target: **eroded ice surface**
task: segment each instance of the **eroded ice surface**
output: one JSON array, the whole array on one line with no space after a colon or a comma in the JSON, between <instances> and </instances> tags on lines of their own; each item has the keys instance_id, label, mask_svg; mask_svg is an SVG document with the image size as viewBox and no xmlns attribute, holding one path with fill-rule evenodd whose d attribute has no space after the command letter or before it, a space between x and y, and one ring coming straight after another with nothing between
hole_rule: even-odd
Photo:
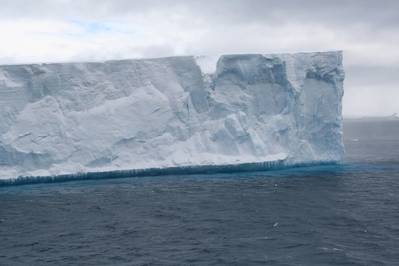
<instances>
[{"instance_id":1,"label":"eroded ice surface","mask_svg":"<svg viewBox=\"0 0 399 266\"><path fill-rule=\"evenodd\" d=\"M0 178L12 178L20 176L53 175L69 173L175 166L229 164L282 160L291 163L340 161L343 155L341 104L344 77L341 52L323 52L274 55L226 55L218 57L195 57L189 56L152 59L109 61L102 63L77 63L20 65L0 66Z\"/></svg>"}]
</instances>

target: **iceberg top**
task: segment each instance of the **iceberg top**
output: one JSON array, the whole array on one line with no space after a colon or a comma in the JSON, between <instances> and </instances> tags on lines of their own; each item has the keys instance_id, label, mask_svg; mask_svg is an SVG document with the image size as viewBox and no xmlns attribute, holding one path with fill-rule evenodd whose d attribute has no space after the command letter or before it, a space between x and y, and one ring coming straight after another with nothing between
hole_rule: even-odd
<instances>
[{"instance_id":1,"label":"iceberg top","mask_svg":"<svg viewBox=\"0 0 399 266\"><path fill-rule=\"evenodd\" d=\"M265 162L283 160L287 164L340 161L343 157L341 101L343 94L344 71L342 65L342 52L317 52L319 53L222 55L218 57L191 56L84 63L61 63L0 66L0 178L69 174L87 172L186 166L215 165Z\"/></svg>"}]
</instances>

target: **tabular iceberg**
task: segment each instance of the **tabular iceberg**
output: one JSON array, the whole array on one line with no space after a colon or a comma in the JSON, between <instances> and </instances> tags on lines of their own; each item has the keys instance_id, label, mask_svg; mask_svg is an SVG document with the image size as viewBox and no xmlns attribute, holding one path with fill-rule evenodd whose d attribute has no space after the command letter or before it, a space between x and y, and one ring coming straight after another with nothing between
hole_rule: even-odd
<instances>
[{"instance_id":1,"label":"tabular iceberg","mask_svg":"<svg viewBox=\"0 0 399 266\"><path fill-rule=\"evenodd\" d=\"M321 52L322 53L224 55L219 57L187 56L151 59L125 60L90 63L67 63L0 66L0 178L7 179L22 176L50 176L83 172L97 172L130 169L161 168L187 166L220 165L281 161L288 165L317 162L337 162L343 158L341 101L343 94L343 81L342 52Z\"/></svg>"}]
</instances>

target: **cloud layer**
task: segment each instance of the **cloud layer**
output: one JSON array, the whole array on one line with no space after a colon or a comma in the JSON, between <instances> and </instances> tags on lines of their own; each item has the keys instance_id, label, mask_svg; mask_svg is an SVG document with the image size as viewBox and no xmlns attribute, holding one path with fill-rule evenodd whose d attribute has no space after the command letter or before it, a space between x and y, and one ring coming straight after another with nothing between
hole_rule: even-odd
<instances>
[{"instance_id":1,"label":"cloud layer","mask_svg":"<svg viewBox=\"0 0 399 266\"><path fill-rule=\"evenodd\" d=\"M348 116L377 115L388 115L399 111L399 51L397 47L399 43L399 1L272 1L250 0L210 1L150 0L144 1L44 0L40 1L0 0L1 7L0 12L0 64L42 62L91 61L124 58L152 57L191 54L252 53L263 53L338 50L344 50L345 64L347 75L344 102L344 114Z\"/></svg>"}]
</instances>

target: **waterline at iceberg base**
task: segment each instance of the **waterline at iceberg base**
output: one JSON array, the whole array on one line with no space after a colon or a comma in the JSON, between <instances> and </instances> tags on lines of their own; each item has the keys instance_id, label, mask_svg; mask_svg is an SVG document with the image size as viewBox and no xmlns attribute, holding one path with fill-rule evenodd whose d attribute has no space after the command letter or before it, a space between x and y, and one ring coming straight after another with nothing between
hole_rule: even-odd
<instances>
[{"instance_id":1,"label":"waterline at iceberg base","mask_svg":"<svg viewBox=\"0 0 399 266\"><path fill-rule=\"evenodd\" d=\"M0 66L0 174L1 184L26 183L37 181L74 179L131 176L263 170L272 168L306 164L340 162L343 156L341 103L344 77L341 52L323 52L271 55L252 54L246 55L226 55L214 57L189 56L149 59L110 61L99 63L79 63L16 65Z\"/></svg>"},{"instance_id":2,"label":"waterline at iceberg base","mask_svg":"<svg viewBox=\"0 0 399 266\"><path fill-rule=\"evenodd\" d=\"M64 174L52 176L21 176L17 178L5 179L0 179L0 187L8 186L34 184L41 183L54 183L84 180L94 180L137 177L164 176L171 175L177 175L181 176L194 175L221 174L225 174L249 172L275 171L282 170L289 168L300 168L323 165L327 166L342 165L338 162L328 162L324 161L318 162L316 161L309 163L286 164L284 160L273 161L250 163L215 165L208 165L186 166L159 168L146 168L142 169L120 170L97 172L86 172L70 174Z\"/></svg>"}]
</instances>

